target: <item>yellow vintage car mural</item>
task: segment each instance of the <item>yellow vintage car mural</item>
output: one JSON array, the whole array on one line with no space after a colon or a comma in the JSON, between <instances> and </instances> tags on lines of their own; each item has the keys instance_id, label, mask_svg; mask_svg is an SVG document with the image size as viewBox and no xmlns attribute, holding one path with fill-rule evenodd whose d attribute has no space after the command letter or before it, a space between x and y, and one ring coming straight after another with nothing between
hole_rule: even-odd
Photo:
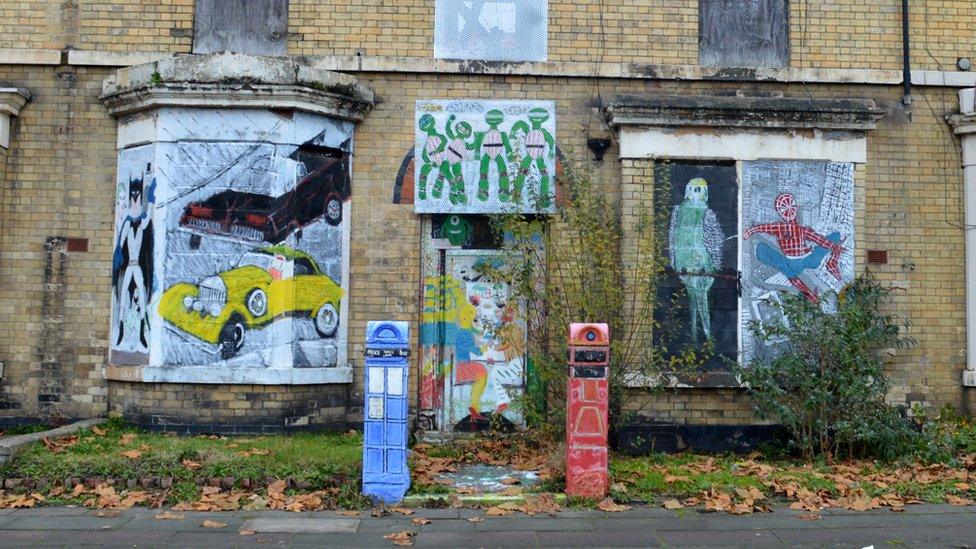
<instances>
[{"instance_id":1,"label":"yellow vintage car mural","mask_svg":"<svg viewBox=\"0 0 976 549\"><path fill-rule=\"evenodd\" d=\"M177 328L206 342L218 345L222 359L233 358L243 346L248 330L266 325L278 318L289 315L307 315L312 318L316 331L323 337L335 336L339 323L339 306L343 291L330 277L321 272L314 260L307 254L283 245L249 251L240 258L237 267L206 278L197 285L186 283L176 283L163 293L159 307L161 317Z\"/></svg>"}]
</instances>

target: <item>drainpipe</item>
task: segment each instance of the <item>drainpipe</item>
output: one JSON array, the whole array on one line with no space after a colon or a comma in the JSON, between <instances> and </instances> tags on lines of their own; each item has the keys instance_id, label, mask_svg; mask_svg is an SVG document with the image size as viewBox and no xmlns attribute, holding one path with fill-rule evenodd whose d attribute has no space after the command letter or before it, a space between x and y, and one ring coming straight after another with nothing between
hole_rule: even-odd
<instances>
[{"instance_id":1,"label":"drainpipe","mask_svg":"<svg viewBox=\"0 0 976 549\"><path fill-rule=\"evenodd\" d=\"M910 106L912 101L911 92L912 84L911 79L910 56L909 19L909 0L902 0L902 21L903 43L903 81L904 93L902 101L905 106Z\"/></svg>"},{"instance_id":2,"label":"drainpipe","mask_svg":"<svg viewBox=\"0 0 976 549\"><path fill-rule=\"evenodd\" d=\"M964 171L964 207L966 270L966 346L967 350L966 367L963 373L962 386L967 387L976 387L976 88L960 90L960 114L949 115L948 120L956 134L960 136L962 141L962 164Z\"/></svg>"}]
</instances>

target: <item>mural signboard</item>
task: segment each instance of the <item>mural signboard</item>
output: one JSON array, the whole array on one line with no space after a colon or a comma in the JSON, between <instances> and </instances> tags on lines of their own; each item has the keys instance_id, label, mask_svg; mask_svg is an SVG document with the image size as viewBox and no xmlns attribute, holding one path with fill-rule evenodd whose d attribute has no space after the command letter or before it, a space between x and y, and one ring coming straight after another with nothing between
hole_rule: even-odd
<instances>
[{"instance_id":1,"label":"mural signboard","mask_svg":"<svg viewBox=\"0 0 976 549\"><path fill-rule=\"evenodd\" d=\"M117 244L113 263L114 301L112 363L160 367L170 381L241 382L289 378L264 373L345 365L347 261L352 123L299 112L287 117L275 112L192 109L162 109L157 117L159 139L155 143L120 151L118 185Z\"/></svg>"},{"instance_id":2,"label":"mural signboard","mask_svg":"<svg viewBox=\"0 0 976 549\"><path fill-rule=\"evenodd\" d=\"M799 161L743 161L742 234L742 297L741 320L744 327L751 322L766 322L779 317L779 293L783 290L800 293L811 301L818 301L821 293L838 291L854 278L854 166L850 163ZM758 345L751 336L751 331L743 330L744 361L772 350ZM770 341L768 345L775 347L776 342Z\"/></svg>"},{"instance_id":3,"label":"mural signboard","mask_svg":"<svg viewBox=\"0 0 976 549\"><path fill-rule=\"evenodd\" d=\"M414 204L416 213L483 213L514 212L533 213L554 211L556 175L555 104L550 101L482 100L418 100L415 112L415 131Z\"/></svg>"}]
</instances>

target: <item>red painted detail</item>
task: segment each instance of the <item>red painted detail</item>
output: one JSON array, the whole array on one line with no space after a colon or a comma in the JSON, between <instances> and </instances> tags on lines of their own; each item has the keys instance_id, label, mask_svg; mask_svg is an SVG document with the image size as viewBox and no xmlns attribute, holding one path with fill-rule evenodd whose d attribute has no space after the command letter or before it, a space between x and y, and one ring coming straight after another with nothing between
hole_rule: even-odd
<instances>
[{"instance_id":1,"label":"red painted detail","mask_svg":"<svg viewBox=\"0 0 976 549\"><path fill-rule=\"evenodd\" d=\"M72 252L88 252L89 246L89 242L87 238L69 237L67 240L67 251Z\"/></svg>"},{"instance_id":2,"label":"red painted detail","mask_svg":"<svg viewBox=\"0 0 976 549\"><path fill-rule=\"evenodd\" d=\"M268 216L257 214L246 214L245 221L247 225L256 229L263 229L268 221Z\"/></svg>"},{"instance_id":3,"label":"red painted detail","mask_svg":"<svg viewBox=\"0 0 976 549\"><path fill-rule=\"evenodd\" d=\"M867 250L867 259L868 263L875 264L888 264L888 250Z\"/></svg>"},{"instance_id":4,"label":"red painted detail","mask_svg":"<svg viewBox=\"0 0 976 549\"><path fill-rule=\"evenodd\" d=\"M209 208L195 204L191 204L189 207L191 217L208 219L212 218L214 212L213 208Z\"/></svg>"}]
</instances>

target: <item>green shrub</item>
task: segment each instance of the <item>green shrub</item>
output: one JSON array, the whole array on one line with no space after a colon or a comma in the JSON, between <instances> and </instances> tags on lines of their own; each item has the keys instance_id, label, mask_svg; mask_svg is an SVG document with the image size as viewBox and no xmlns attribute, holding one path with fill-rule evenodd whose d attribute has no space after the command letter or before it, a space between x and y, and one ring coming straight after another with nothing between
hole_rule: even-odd
<instances>
[{"instance_id":1,"label":"green shrub","mask_svg":"<svg viewBox=\"0 0 976 549\"><path fill-rule=\"evenodd\" d=\"M895 317L882 311L882 307L890 299L891 289L881 286L871 275L861 275L836 295L825 295L815 304L794 293L783 297L781 322L750 324L759 345L772 351L735 370L743 381L748 384L757 411L761 416L781 423L792 434L792 442L806 459L869 455L889 460L917 449L918 434L899 412L885 403L888 386L885 370L886 351L913 345L914 341L902 336Z\"/></svg>"},{"instance_id":2,"label":"green shrub","mask_svg":"<svg viewBox=\"0 0 976 549\"><path fill-rule=\"evenodd\" d=\"M614 186L600 178L593 167L566 159L560 182L560 206L554 215L544 218L514 212L491 216L494 231L505 236L503 269L487 267L482 273L491 279L508 283L511 295L526 305L529 370L528 389L523 408L533 425L554 425L557 431L564 426L568 326L575 322L607 323L611 334L609 394L609 414L611 429L648 401L638 392L627 390L632 381L654 384L665 373L693 371L710 357L710 347L676 354L668 349L668 324L655 318L658 283L665 274L667 255L664 250L668 228L668 204L641 200L628 217L628 230L622 225L620 207L609 190ZM670 194L670 182L665 170L655 179L655 193Z\"/></svg>"}]
</instances>

